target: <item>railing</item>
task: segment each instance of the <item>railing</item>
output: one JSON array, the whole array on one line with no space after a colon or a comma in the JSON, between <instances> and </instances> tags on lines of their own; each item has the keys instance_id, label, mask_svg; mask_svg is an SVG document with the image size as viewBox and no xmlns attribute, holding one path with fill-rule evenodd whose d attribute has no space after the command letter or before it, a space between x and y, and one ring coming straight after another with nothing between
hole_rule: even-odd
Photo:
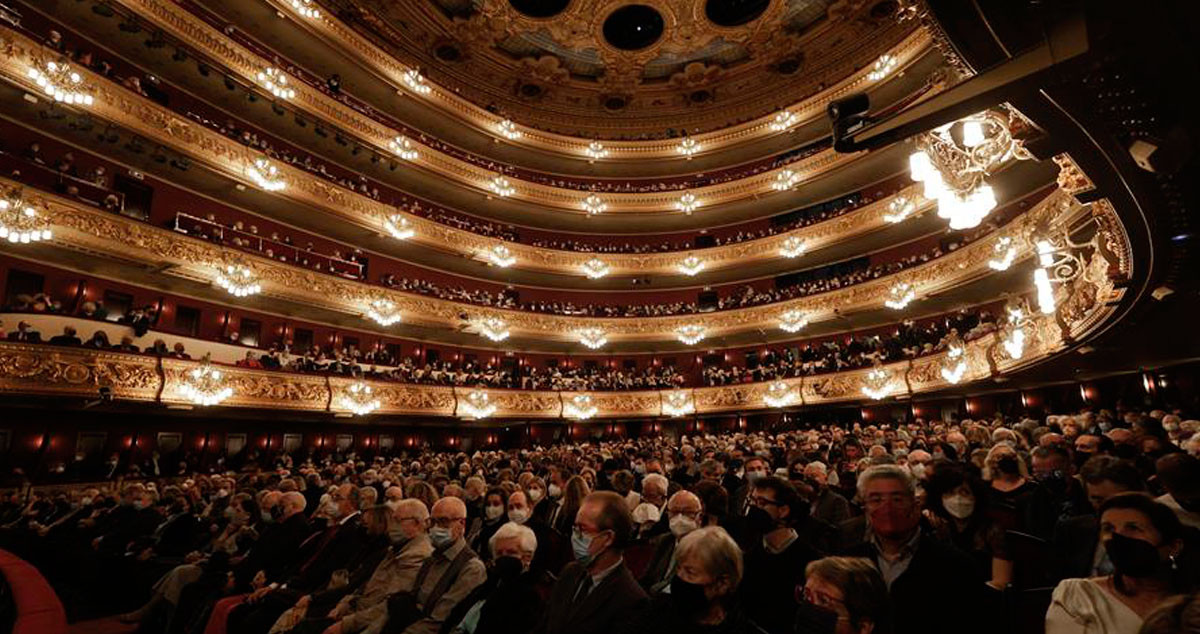
<instances>
[{"instance_id":1,"label":"railing","mask_svg":"<svg viewBox=\"0 0 1200 634\"><path fill-rule=\"evenodd\" d=\"M177 211L174 223L174 230L186 235L209 240L215 238L218 243L235 248L257 253L265 257L287 262L352 279L361 280L365 279L365 268L361 263L322 254L299 248L294 245L263 237L255 233L244 231L202 218ZM234 238L246 242L244 247L234 246Z\"/></svg>"}]
</instances>

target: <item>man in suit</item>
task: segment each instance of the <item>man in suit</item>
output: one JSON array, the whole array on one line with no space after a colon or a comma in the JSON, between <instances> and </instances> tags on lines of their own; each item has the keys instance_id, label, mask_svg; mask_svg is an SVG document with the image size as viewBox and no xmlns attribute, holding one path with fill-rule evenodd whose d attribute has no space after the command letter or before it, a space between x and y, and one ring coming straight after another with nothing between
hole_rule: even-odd
<instances>
[{"instance_id":1,"label":"man in suit","mask_svg":"<svg viewBox=\"0 0 1200 634\"><path fill-rule=\"evenodd\" d=\"M650 540L651 557L639 581L643 589L651 595L659 593L669 585L675 573L675 563L674 554L677 543L685 535L704 525L703 508L701 501L695 494L688 491L678 491L668 500L666 517L670 532L656 536Z\"/></svg>"},{"instance_id":2,"label":"man in suit","mask_svg":"<svg viewBox=\"0 0 1200 634\"><path fill-rule=\"evenodd\" d=\"M632 535L632 518L624 498L614 492L595 492L586 497L576 517L572 538L572 548L576 561L566 567L552 591L545 616L534 632L538 634L604 634L619 630L647 605L647 596L624 564L623 553Z\"/></svg>"},{"instance_id":3,"label":"man in suit","mask_svg":"<svg viewBox=\"0 0 1200 634\"><path fill-rule=\"evenodd\" d=\"M41 336L39 332L33 329L28 322L22 321L18 323L18 329L8 334L7 340L16 342L41 343Z\"/></svg>"},{"instance_id":4,"label":"man in suit","mask_svg":"<svg viewBox=\"0 0 1200 634\"><path fill-rule=\"evenodd\" d=\"M850 505L846 498L829 487L827 483L827 468L824 463L814 461L805 466L803 472L804 481L813 489L813 496L811 500L810 517L834 526L838 525L851 517Z\"/></svg>"},{"instance_id":5,"label":"man in suit","mask_svg":"<svg viewBox=\"0 0 1200 634\"><path fill-rule=\"evenodd\" d=\"M69 325L64 327L62 334L50 338L49 343L53 345L76 346L82 345L81 339L77 336L76 329Z\"/></svg>"}]
</instances>

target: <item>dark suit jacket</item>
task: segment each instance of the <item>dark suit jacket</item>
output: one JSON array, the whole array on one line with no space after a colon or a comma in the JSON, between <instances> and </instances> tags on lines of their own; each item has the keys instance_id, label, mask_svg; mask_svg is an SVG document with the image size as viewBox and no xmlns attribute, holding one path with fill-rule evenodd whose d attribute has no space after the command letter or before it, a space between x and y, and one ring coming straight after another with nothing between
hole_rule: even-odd
<instances>
[{"instance_id":1,"label":"dark suit jacket","mask_svg":"<svg viewBox=\"0 0 1200 634\"><path fill-rule=\"evenodd\" d=\"M8 341L36 343L41 343L41 338L40 333L36 331L30 331L23 333L18 330L9 333L7 337Z\"/></svg>"},{"instance_id":2,"label":"dark suit jacket","mask_svg":"<svg viewBox=\"0 0 1200 634\"><path fill-rule=\"evenodd\" d=\"M812 516L822 521L836 526L851 517L850 505L846 498L828 487L824 487L818 495Z\"/></svg>"},{"instance_id":3,"label":"dark suit jacket","mask_svg":"<svg viewBox=\"0 0 1200 634\"><path fill-rule=\"evenodd\" d=\"M1056 526L1052 542L1054 551L1057 555L1057 574L1059 579L1085 577L1091 577L1094 558L1099 541L1099 521L1095 515L1081 515L1059 521Z\"/></svg>"},{"instance_id":4,"label":"dark suit jacket","mask_svg":"<svg viewBox=\"0 0 1200 634\"><path fill-rule=\"evenodd\" d=\"M654 585L665 579L676 544L675 535L669 533L656 536L649 541L652 553L644 571L639 580L639 584L649 594Z\"/></svg>"},{"instance_id":5,"label":"dark suit jacket","mask_svg":"<svg viewBox=\"0 0 1200 634\"><path fill-rule=\"evenodd\" d=\"M534 632L538 634L609 634L614 631L618 631L647 605L648 598L623 562L583 599L577 603L573 600L588 570L574 561L564 569L562 575L553 588L544 618Z\"/></svg>"},{"instance_id":6,"label":"dark suit jacket","mask_svg":"<svg viewBox=\"0 0 1200 634\"><path fill-rule=\"evenodd\" d=\"M246 586L259 570L263 570L269 579L278 579L281 574L294 559L301 544L311 531L307 518L301 513L297 513L282 522L269 525L267 529L262 531L258 539L234 572L239 586Z\"/></svg>"},{"instance_id":7,"label":"dark suit jacket","mask_svg":"<svg viewBox=\"0 0 1200 634\"><path fill-rule=\"evenodd\" d=\"M357 560L361 550L370 543L361 522L361 513L342 523L326 529L327 533L314 537L319 540L315 550L310 556L295 563L291 576L287 581L289 588L302 592L314 591L328 580L335 570L346 568L351 560Z\"/></svg>"}]
</instances>

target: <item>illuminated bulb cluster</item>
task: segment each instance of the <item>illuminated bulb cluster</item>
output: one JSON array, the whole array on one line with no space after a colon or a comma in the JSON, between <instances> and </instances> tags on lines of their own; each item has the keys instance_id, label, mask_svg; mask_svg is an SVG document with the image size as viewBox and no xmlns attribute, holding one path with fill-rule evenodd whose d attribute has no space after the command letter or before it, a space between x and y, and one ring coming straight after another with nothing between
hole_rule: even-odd
<instances>
[{"instance_id":1,"label":"illuminated bulb cluster","mask_svg":"<svg viewBox=\"0 0 1200 634\"><path fill-rule=\"evenodd\" d=\"M897 64L896 58L889 54L884 54L877 59L867 77L871 81L878 81L884 78L894 70Z\"/></svg>"},{"instance_id":2,"label":"illuminated bulb cluster","mask_svg":"<svg viewBox=\"0 0 1200 634\"><path fill-rule=\"evenodd\" d=\"M296 93L294 89L289 86L289 79L281 70L274 67L268 67L257 73L257 79L261 85L277 98L282 99L290 99L294 98Z\"/></svg>"},{"instance_id":3,"label":"illuminated bulb cluster","mask_svg":"<svg viewBox=\"0 0 1200 634\"><path fill-rule=\"evenodd\" d=\"M395 155L404 160L411 161L416 159L418 155L415 145L410 139L405 136L397 136L389 142L389 147Z\"/></svg>"},{"instance_id":4,"label":"illuminated bulb cluster","mask_svg":"<svg viewBox=\"0 0 1200 634\"><path fill-rule=\"evenodd\" d=\"M502 245L495 245L487 251L488 260L494 265L502 268L506 268L516 263L516 258L506 246Z\"/></svg>"},{"instance_id":5,"label":"illuminated bulb cluster","mask_svg":"<svg viewBox=\"0 0 1200 634\"><path fill-rule=\"evenodd\" d=\"M46 62L43 68L31 67L28 72L28 77L37 84L47 96L58 102L76 105L92 106L95 101L84 85L82 76L63 61L55 62Z\"/></svg>"},{"instance_id":6,"label":"illuminated bulb cluster","mask_svg":"<svg viewBox=\"0 0 1200 634\"><path fill-rule=\"evenodd\" d=\"M784 169L777 173L775 178L772 183L772 188L777 191L786 191L791 189L798 183L800 179L799 175L793 169Z\"/></svg>"},{"instance_id":7,"label":"illuminated bulb cluster","mask_svg":"<svg viewBox=\"0 0 1200 634\"><path fill-rule=\"evenodd\" d=\"M502 198L510 196L516 191L508 179L502 176L496 176L489 182L489 188L498 196Z\"/></svg>"},{"instance_id":8,"label":"illuminated bulb cluster","mask_svg":"<svg viewBox=\"0 0 1200 634\"><path fill-rule=\"evenodd\" d=\"M608 264L598 258L593 257L585 262L582 266L585 275L590 279L599 279L605 277L611 270Z\"/></svg>"},{"instance_id":9,"label":"illuminated bulb cluster","mask_svg":"<svg viewBox=\"0 0 1200 634\"><path fill-rule=\"evenodd\" d=\"M591 396L584 394L580 394L574 396L565 406L565 412L567 416L579 420L586 420L592 418L598 413L598 409L594 404Z\"/></svg>"},{"instance_id":10,"label":"illuminated bulb cluster","mask_svg":"<svg viewBox=\"0 0 1200 634\"><path fill-rule=\"evenodd\" d=\"M676 147L678 153L690 159L692 156L700 150L700 144L694 139L687 137L682 140Z\"/></svg>"},{"instance_id":11,"label":"illuminated bulb cluster","mask_svg":"<svg viewBox=\"0 0 1200 634\"><path fill-rule=\"evenodd\" d=\"M688 276L694 276L704 270L705 266L705 262L696 256L692 255L684 258L677 267L680 272Z\"/></svg>"},{"instance_id":12,"label":"illuminated bulb cluster","mask_svg":"<svg viewBox=\"0 0 1200 634\"><path fill-rule=\"evenodd\" d=\"M421 95L426 95L430 94L432 89L418 69L411 69L402 74L402 80L407 87L414 92Z\"/></svg>"},{"instance_id":13,"label":"illuminated bulb cluster","mask_svg":"<svg viewBox=\"0 0 1200 634\"><path fill-rule=\"evenodd\" d=\"M998 239L993 248L994 257L987 262L991 269L998 271L1005 271L1011 266L1015 259L1017 253L1017 249L1013 237L1005 236Z\"/></svg>"},{"instance_id":14,"label":"illuminated bulb cluster","mask_svg":"<svg viewBox=\"0 0 1200 634\"><path fill-rule=\"evenodd\" d=\"M786 131L796 124L799 119L798 115L787 110L783 110L776 114L769 127L774 131L779 132Z\"/></svg>"},{"instance_id":15,"label":"illuminated bulb cluster","mask_svg":"<svg viewBox=\"0 0 1200 634\"><path fill-rule=\"evenodd\" d=\"M1011 306L1007 308L1008 314L1006 328L1008 332L1007 336L1002 340L1001 345L1009 357L1014 360L1020 359L1023 355L1026 342L1026 336L1024 331L1025 313L1020 307Z\"/></svg>"},{"instance_id":16,"label":"illuminated bulb cluster","mask_svg":"<svg viewBox=\"0 0 1200 634\"><path fill-rule=\"evenodd\" d=\"M494 317L490 317L481 321L479 325L480 333L488 339L494 342L499 342L505 340L510 336L510 332L505 321Z\"/></svg>"},{"instance_id":17,"label":"illuminated bulb cluster","mask_svg":"<svg viewBox=\"0 0 1200 634\"><path fill-rule=\"evenodd\" d=\"M594 193L592 193L585 198L582 204L583 209L590 215L597 215L602 213L607 210L607 205L601 197Z\"/></svg>"},{"instance_id":18,"label":"illuminated bulb cluster","mask_svg":"<svg viewBox=\"0 0 1200 634\"><path fill-rule=\"evenodd\" d=\"M983 183L965 192L956 192L947 186L943 177L926 152L919 151L910 155L910 174L913 180L924 183L924 196L938 201L938 216L948 220L950 228L956 230L972 228L979 225L996 204L995 194L990 185Z\"/></svg>"},{"instance_id":19,"label":"illuminated bulb cluster","mask_svg":"<svg viewBox=\"0 0 1200 634\"><path fill-rule=\"evenodd\" d=\"M898 196L891 201L888 205L887 212L883 215L883 219L888 223L897 224L909 218L916 209L916 204L905 196Z\"/></svg>"},{"instance_id":20,"label":"illuminated bulb cluster","mask_svg":"<svg viewBox=\"0 0 1200 634\"><path fill-rule=\"evenodd\" d=\"M514 140L521 137L522 133L514 122L508 119L503 119L497 125L497 130L503 137L510 140Z\"/></svg>"},{"instance_id":21,"label":"illuminated bulb cluster","mask_svg":"<svg viewBox=\"0 0 1200 634\"><path fill-rule=\"evenodd\" d=\"M951 384L956 384L960 382L965 374L967 367L965 356L965 347L960 341L956 341L948 346L944 362L940 372L942 377Z\"/></svg>"},{"instance_id":22,"label":"illuminated bulb cluster","mask_svg":"<svg viewBox=\"0 0 1200 634\"><path fill-rule=\"evenodd\" d=\"M699 207L699 202L695 195L689 192L685 192L674 205L676 209L690 215L693 211Z\"/></svg>"},{"instance_id":23,"label":"illuminated bulb cluster","mask_svg":"<svg viewBox=\"0 0 1200 634\"><path fill-rule=\"evenodd\" d=\"M468 418L481 419L487 418L496 412L496 406L490 402L490 398L486 392L481 390L472 390L460 403L460 408L464 416Z\"/></svg>"},{"instance_id":24,"label":"illuminated bulb cluster","mask_svg":"<svg viewBox=\"0 0 1200 634\"><path fill-rule=\"evenodd\" d=\"M402 317L398 306L390 300L382 298L378 298L370 302L366 313L367 317L375 321L381 325L387 327L401 321Z\"/></svg>"},{"instance_id":25,"label":"illuminated bulb cluster","mask_svg":"<svg viewBox=\"0 0 1200 634\"><path fill-rule=\"evenodd\" d=\"M283 190L287 185L280 176L278 168L270 161L264 158L256 158L247 169L247 174L253 182L265 191L272 192Z\"/></svg>"},{"instance_id":26,"label":"illuminated bulb cluster","mask_svg":"<svg viewBox=\"0 0 1200 634\"><path fill-rule=\"evenodd\" d=\"M885 397L891 389L891 374L881 366L877 365L869 371L864 379L864 383L861 388L861 392L866 396L874 400L879 400Z\"/></svg>"},{"instance_id":27,"label":"illuminated bulb cluster","mask_svg":"<svg viewBox=\"0 0 1200 634\"><path fill-rule=\"evenodd\" d=\"M797 310L788 310L780 315L780 329L788 333L795 333L801 330L809 324L809 317L804 312Z\"/></svg>"},{"instance_id":28,"label":"illuminated bulb cluster","mask_svg":"<svg viewBox=\"0 0 1200 634\"><path fill-rule=\"evenodd\" d=\"M207 354L201 364L197 367L185 372L182 377L182 383L179 390L183 396L197 405L208 406L219 404L233 395L233 389L226 385L223 373L211 365Z\"/></svg>"},{"instance_id":29,"label":"illuminated bulb cluster","mask_svg":"<svg viewBox=\"0 0 1200 634\"><path fill-rule=\"evenodd\" d=\"M1054 261L1053 247L1049 241L1043 239L1036 242L1039 264L1034 273L1034 283L1039 311L1043 314L1054 314L1056 306L1056 302L1047 267L1052 266Z\"/></svg>"},{"instance_id":30,"label":"illuminated bulb cluster","mask_svg":"<svg viewBox=\"0 0 1200 634\"><path fill-rule=\"evenodd\" d=\"M355 382L347 387L341 398L341 405L355 415L360 416L368 414L378 409L381 404L379 400L373 396L373 391L371 387L361 382Z\"/></svg>"},{"instance_id":31,"label":"illuminated bulb cluster","mask_svg":"<svg viewBox=\"0 0 1200 634\"><path fill-rule=\"evenodd\" d=\"M904 282L898 282L889 289L888 297L885 301L885 306L894 310L900 310L906 307L916 298L916 294L911 284Z\"/></svg>"},{"instance_id":32,"label":"illuminated bulb cluster","mask_svg":"<svg viewBox=\"0 0 1200 634\"><path fill-rule=\"evenodd\" d=\"M662 407L663 414L673 417L679 417L695 412L694 404L688 392L678 391L665 394L663 398Z\"/></svg>"},{"instance_id":33,"label":"illuminated bulb cluster","mask_svg":"<svg viewBox=\"0 0 1200 634\"><path fill-rule=\"evenodd\" d=\"M236 297L245 297L261 293L261 284L257 276L248 266L238 263L228 263L219 269L215 281L217 285Z\"/></svg>"},{"instance_id":34,"label":"illuminated bulb cluster","mask_svg":"<svg viewBox=\"0 0 1200 634\"><path fill-rule=\"evenodd\" d=\"M801 256L806 252L807 248L805 241L797 236L791 236L783 240L780 247L780 255L786 258L792 259Z\"/></svg>"},{"instance_id":35,"label":"illuminated bulb cluster","mask_svg":"<svg viewBox=\"0 0 1200 634\"><path fill-rule=\"evenodd\" d=\"M596 327L592 327L580 330L577 334L579 342L590 349L598 349L606 345L608 340L604 330Z\"/></svg>"},{"instance_id":36,"label":"illuminated bulb cluster","mask_svg":"<svg viewBox=\"0 0 1200 634\"><path fill-rule=\"evenodd\" d=\"M395 238L401 240L406 240L414 236L415 232L409 220L400 214L394 214L389 216L385 223L385 227L390 234Z\"/></svg>"},{"instance_id":37,"label":"illuminated bulb cluster","mask_svg":"<svg viewBox=\"0 0 1200 634\"><path fill-rule=\"evenodd\" d=\"M597 141L593 141L585 148L584 152L589 158L594 160L603 158L607 156L609 152L601 142Z\"/></svg>"},{"instance_id":38,"label":"illuminated bulb cluster","mask_svg":"<svg viewBox=\"0 0 1200 634\"><path fill-rule=\"evenodd\" d=\"M674 331L678 340L685 345L694 345L705 339L707 330L706 326L695 324L681 326Z\"/></svg>"},{"instance_id":39,"label":"illuminated bulb cluster","mask_svg":"<svg viewBox=\"0 0 1200 634\"><path fill-rule=\"evenodd\" d=\"M764 397L764 402L768 407L777 408L785 407L792 404L796 399L796 393L785 381L775 381L770 384Z\"/></svg>"},{"instance_id":40,"label":"illuminated bulb cluster","mask_svg":"<svg viewBox=\"0 0 1200 634\"><path fill-rule=\"evenodd\" d=\"M6 199L0 201L0 240L7 240L12 243L28 244L28 243L52 239L52 232L49 224L32 206L25 202L19 193L14 192Z\"/></svg>"},{"instance_id":41,"label":"illuminated bulb cluster","mask_svg":"<svg viewBox=\"0 0 1200 634\"><path fill-rule=\"evenodd\" d=\"M295 11L302 17L310 19L316 19L320 17L320 12L315 6L314 0L291 0L291 5L294 11Z\"/></svg>"}]
</instances>

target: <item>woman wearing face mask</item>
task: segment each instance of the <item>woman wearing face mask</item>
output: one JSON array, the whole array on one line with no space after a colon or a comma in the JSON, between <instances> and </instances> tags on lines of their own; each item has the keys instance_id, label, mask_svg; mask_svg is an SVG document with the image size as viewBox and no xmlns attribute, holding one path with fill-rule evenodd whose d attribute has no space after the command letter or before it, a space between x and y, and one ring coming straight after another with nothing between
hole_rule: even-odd
<instances>
[{"instance_id":1,"label":"woman wearing face mask","mask_svg":"<svg viewBox=\"0 0 1200 634\"><path fill-rule=\"evenodd\" d=\"M482 556L486 556L491 553L487 546L492 537L507 520L506 515L506 506L505 502L507 497L502 489L492 488L485 495L482 520L476 533L469 541L473 550Z\"/></svg>"},{"instance_id":2,"label":"woman wearing face mask","mask_svg":"<svg viewBox=\"0 0 1200 634\"><path fill-rule=\"evenodd\" d=\"M706 527L689 532L679 541L674 554L676 562L675 574L670 583L670 592L656 595L650 607L624 629L627 634L642 634L649 632L676 634L706 633L717 634L763 634L764 630L752 623L740 605L737 592L744 570L741 550L724 529L717 527Z\"/></svg>"},{"instance_id":3,"label":"woman wearing face mask","mask_svg":"<svg viewBox=\"0 0 1200 634\"><path fill-rule=\"evenodd\" d=\"M527 498L532 508L530 515L533 518L544 521L548 513L550 506L550 502L546 493L547 488L544 480L539 477L533 477L527 482L525 490Z\"/></svg>"},{"instance_id":4,"label":"woman wearing face mask","mask_svg":"<svg viewBox=\"0 0 1200 634\"><path fill-rule=\"evenodd\" d=\"M963 552L971 556L979 579L998 589L1004 589L1012 579L1013 564L1004 551L1004 529L989 517L987 511L988 488L979 479L971 477L962 464L946 463L937 468L926 483L925 517L938 533L939 537L950 541Z\"/></svg>"},{"instance_id":5,"label":"woman wearing face mask","mask_svg":"<svg viewBox=\"0 0 1200 634\"><path fill-rule=\"evenodd\" d=\"M805 585L799 589L802 600L797 613L795 634L891 634L891 610L887 587L874 564L869 559L852 557L827 557L809 563L806 568Z\"/></svg>"},{"instance_id":6,"label":"woman wearing face mask","mask_svg":"<svg viewBox=\"0 0 1200 634\"><path fill-rule=\"evenodd\" d=\"M1046 634L1119 634L1138 631L1145 617L1169 596L1190 591L1190 576L1195 574L1195 561L1184 562L1184 529L1171 509L1140 493L1123 493L1110 498L1100 506L1100 541L1115 569L1113 574L1102 577L1063 580L1054 590L1052 602L1046 616Z\"/></svg>"}]
</instances>

